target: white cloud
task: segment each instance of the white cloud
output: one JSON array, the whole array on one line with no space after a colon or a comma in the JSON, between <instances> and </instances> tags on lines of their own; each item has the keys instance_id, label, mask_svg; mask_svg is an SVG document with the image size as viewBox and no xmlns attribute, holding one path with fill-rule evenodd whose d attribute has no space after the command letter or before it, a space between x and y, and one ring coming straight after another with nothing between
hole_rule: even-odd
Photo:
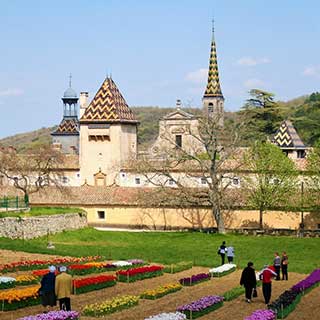
<instances>
[{"instance_id":1,"label":"white cloud","mask_svg":"<svg viewBox=\"0 0 320 320\"><path fill-rule=\"evenodd\" d=\"M257 65L270 63L271 61L270 59L265 57L261 58L245 57L243 57L238 60L237 59L237 64L241 66L255 66Z\"/></svg>"},{"instance_id":2,"label":"white cloud","mask_svg":"<svg viewBox=\"0 0 320 320\"><path fill-rule=\"evenodd\" d=\"M190 82L198 84L202 84L206 82L208 74L208 69L202 68L195 71L190 72L186 75L185 79Z\"/></svg>"},{"instance_id":3,"label":"white cloud","mask_svg":"<svg viewBox=\"0 0 320 320\"><path fill-rule=\"evenodd\" d=\"M306 76L316 77L320 77L320 65L315 65L317 66L310 66L305 68L303 72L303 75Z\"/></svg>"},{"instance_id":4,"label":"white cloud","mask_svg":"<svg viewBox=\"0 0 320 320\"><path fill-rule=\"evenodd\" d=\"M24 91L20 89L16 88L10 88L0 91L0 97L9 96L18 96L23 95Z\"/></svg>"},{"instance_id":5,"label":"white cloud","mask_svg":"<svg viewBox=\"0 0 320 320\"><path fill-rule=\"evenodd\" d=\"M251 89L260 87L264 87L265 85L265 84L262 80L255 78L251 78L253 79L248 79L243 83L245 87Z\"/></svg>"}]
</instances>

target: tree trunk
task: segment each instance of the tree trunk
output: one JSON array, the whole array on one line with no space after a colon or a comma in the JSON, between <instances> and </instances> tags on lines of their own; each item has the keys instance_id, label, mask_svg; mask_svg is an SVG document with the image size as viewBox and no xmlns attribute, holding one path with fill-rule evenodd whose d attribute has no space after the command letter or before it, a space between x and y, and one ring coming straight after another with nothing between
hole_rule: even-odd
<instances>
[{"instance_id":1,"label":"tree trunk","mask_svg":"<svg viewBox=\"0 0 320 320\"><path fill-rule=\"evenodd\" d=\"M212 208L212 210L213 216L217 225L218 233L224 234L225 232L224 220L221 212L219 208Z\"/></svg>"},{"instance_id":2,"label":"tree trunk","mask_svg":"<svg viewBox=\"0 0 320 320\"><path fill-rule=\"evenodd\" d=\"M260 208L259 211L259 227L262 231L263 227L263 212L264 212L263 208Z\"/></svg>"}]
</instances>

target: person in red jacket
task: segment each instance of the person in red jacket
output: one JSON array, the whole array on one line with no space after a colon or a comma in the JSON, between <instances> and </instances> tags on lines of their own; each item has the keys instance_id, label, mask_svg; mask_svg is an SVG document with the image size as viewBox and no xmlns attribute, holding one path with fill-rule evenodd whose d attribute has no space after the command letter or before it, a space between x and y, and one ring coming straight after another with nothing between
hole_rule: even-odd
<instances>
[{"instance_id":1,"label":"person in red jacket","mask_svg":"<svg viewBox=\"0 0 320 320\"><path fill-rule=\"evenodd\" d=\"M277 275L274 266L270 266L266 265L265 266L260 275L260 276L262 280L262 287L263 295L265 300L265 304L268 305L270 301L272 290L272 278L276 277Z\"/></svg>"}]
</instances>

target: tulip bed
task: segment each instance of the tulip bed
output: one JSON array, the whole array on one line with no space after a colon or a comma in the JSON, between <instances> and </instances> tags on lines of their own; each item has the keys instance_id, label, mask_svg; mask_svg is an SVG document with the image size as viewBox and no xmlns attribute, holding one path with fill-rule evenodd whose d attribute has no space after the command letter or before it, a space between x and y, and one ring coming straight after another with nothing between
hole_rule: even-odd
<instances>
[{"instance_id":1,"label":"tulip bed","mask_svg":"<svg viewBox=\"0 0 320 320\"><path fill-rule=\"evenodd\" d=\"M98 273L103 272L105 271L103 267L101 266L97 266L89 264L73 264L68 266L68 272L72 275L85 275L94 273Z\"/></svg>"},{"instance_id":2,"label":"tulip bed","mask_svg":"<svg viewBox=\"0 0 320 320\"><path fill-rule=\"evenodd\" d=\"M39 285L35 286L34 286L21 289L13 289L7 290L0 292L1 311L6 311L13 310L39 304L40 300L38 295L38 291L40 287Z\"/></svg>"},{"instance_id":3,"label":"tulip bed","mask_svg":"<svg viewBox=\"0 0 320 320\"><path fill-rule=\"evenodd\" d=\"M71 258L59 258L48 260L30 260L15 262L9 264L5 264L0 266L0 272L5 273L9 272L24 271L34 270L39 269L43 269L48 267L48 265L66 265L78 263L82 263L90 261L96 261L101 260L101 256L91 256L93 257Z\"/></svg>"},{"instance_id":4,"label":"tulip bed","mask_svg":"<svg viewBox=\"0 0 320 320\"><path fill-rule=\"evenodd\" d=\"M131 296L127 295L129 296L119 296L112 299L113 300L108 300L101 303L91 304L84 307L82 311L83 315L97 317L103 316L109 314L129 308L133 306L138 305L139 301L139 296Z\"/></svg>"},{"instance_id":5,"label":"tulip bed","mask_svg":"<svg viewBox=\"0 0 320 320\"><path fill-rule=\"evenodd\" d=\"M0 277L0 289L6 289L15 287L15 285L16 279L12 277Z\"/></svg>"},{"instance_id":6,"label":"tulip bed","mask_svg":"<svg viewBox=\"0 0 320 320\"><path fill-rule=\"evenodd\" d=\"M146 318L144 319L147 320L183 320L187 319L185 314L178 312L174 312L176 313L163 313Z\"/></svg>"},{"instance_id":7,"label":"tulip bed","mask_svg":"<svg viewBox=\"0 0 320 320\"><path fill-rule=\"evenodd\" d=\"M155 266L148 266L136 268L129 269L127 270L123 270L117 271L117 275L118 281L123 282L133 282L145 279L159 276L163 275L163 267L154 265Z\"/></svg>"},{"instance_id":8,"label":"tulip bed","mask_svg":"<svg viewBox=\"0 0 320 320\"><path fill-rule=\"evenodd\" d=\"M231 273L235 271L236 269L236 265L234 264L224 264L224 265L214 268L210 269L209 272L212 276L213 277L221 277Z\"/></svg>"},{"instance_id":9,"label":"tulip bed","mask_svg":"<svg viewBox=\"0 0 320 320\"><path fill-rule=\"evenodd\" d=\"M112 275L100 275L102 276L91 277L73 280L74 292L75 294L79 294L91 291L103 289L102 288L110 287L116 285L116 277Z\"/></svg>"},{"instance_id":10,"label":"tulip bed","mask_svg":"<svg viewBox=\"0 0 320 320\"><path fill-rule=\"evenodd\" d=\"M271 310L255 310L250 316L245 318L244 320L276 320L276 314Z\"/></svg>"},{"instance_id":11,"label":"tulip bed","mask_svg":"<svg viewBox=\"0 0 320 320\"><path fill-rule=\"evenodd\" d=\"M224 298L220 296L207 296L198 300L186 305L181 306L177 308L177 311L185 314L188 320L189 319L195 319L211 312L219 308L223 305L223 300Z\"/></svg>"},{"instance_id":12,"label":"tulip bed","mask_svg":"<svg viewBox=\"0 0 320 320\"><path fill-rule=\"evenodd\" d=\"M192 277L183 278L179 280L180 284L184 286L192 286L200 283L206 281L210 280L211 277L210 274L204 273L200 273L200 274L190 276Z\"/></svg>"},{"instance_id":13,"label":"tulip bed","mask_svg":"<svg viewBox=\"0 0 320 320\"><path fill-rule=\"evenodd\" d=\"M51 311L47 313L38 314L33 316L29 316L17 319L20 320L76 320L80 319L80 315L78 312L74 311L68 311L60 310L58 311Z\"/></svg>"},{"instance_id":14,"label":"tulip bed","mask_svg":"<svg viewBox=\"0 0 320 320\"><path fill-rule=\"evenodd\" d=\"M30 275L18 275L18 276L14 278L12 277L0 277L0 290L2 289L6 289L13 288L17 286L20 286L33 284L37 284L39 281L37 277Z\"/></svg>"},{"instance_id":15,"label":"tulip bed","mask_svg":"<svg viewBox=\"0 0 320 320\"><path fill-rule=\"evenodd\" d=\"M160 298L168 294L176 292L182 289L182 288L181 284L177 283L172 283L174 284L169 284L157 287L156 289L147 290L143 292L140 296L141 299L152 299L152 300Z\"/></svg>"},{"instance_id":16,"label":"tulip bed","mask_svg":"<svg viewBox=\"0 0 320 320\"><path fill-rule=\"evenodd\" d=\"M295 285L290 289L281 294L277 299L268 306L268 308L276 313L278 319L282 319L286 317L294 310L296 306L300 301L303 294L308 292L320 284L320 269L316 269L306 278Z\"/></svg>"},{"instance_id":17,"label":"tulip bed","mask_svg":"<svg viewBox=\"0 0 320 320\"><path fill-rule=\"evenodd\" d=\"M192 262L187 262L183 261L176 264L166 265L164 267L164 272L167 273L171 273L171 274L179 272L190 269L192 268L193 264Z\"/></svg>"}]
</instances>

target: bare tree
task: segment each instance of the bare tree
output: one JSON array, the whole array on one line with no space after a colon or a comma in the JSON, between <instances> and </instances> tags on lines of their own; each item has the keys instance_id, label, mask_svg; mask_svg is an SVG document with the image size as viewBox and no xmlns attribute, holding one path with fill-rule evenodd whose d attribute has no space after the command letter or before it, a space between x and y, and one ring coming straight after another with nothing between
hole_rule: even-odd
<instances>
[{"instance_id":1,"label":"bare tree","mask_svg":"<svg viewBox=\"0 0 320 320\"><path fill-rule=\"evenodd\" d=\"M8 182L14 186L14 187L23 192L25 201L27 204L29 201L29 195L49 186L61 187L61 180L63 173L62 169L64 161L64 157L60 152L53 149L49 146L40 146L30 150L23 154L18 154L14 148L2 148L0 155L0 174L7 178Z\"/></svg>"},{"instance_id":2,"label":"bare tree","mask_svg":"<svg viewBox=\"0 0 320 320\"><path fill-rule=\"evenodd\" d=\"M156 159L152 159L145 157L139 160L135 165L135 169L142 174L143 174L147 182L152 184L159 189L153 193L152 201L156 205L176 206L181 208L205 206L210 208L219 233L225 233L225 225L223 215L223 211L229 209L232 204L232 200L230 200L230 194L227 190L232 183L236 172L242 165L238 154L239 128L239 124L235 122L226 124L222 127L218 125L220 116L206 115L198 119L199 124L196 130L189 130L189 143L186 145L177 144L175 137L169 129L162 133L162 138L167 142L166 147L159 151L160 158Z\"/></svg>"}]
</instances>

